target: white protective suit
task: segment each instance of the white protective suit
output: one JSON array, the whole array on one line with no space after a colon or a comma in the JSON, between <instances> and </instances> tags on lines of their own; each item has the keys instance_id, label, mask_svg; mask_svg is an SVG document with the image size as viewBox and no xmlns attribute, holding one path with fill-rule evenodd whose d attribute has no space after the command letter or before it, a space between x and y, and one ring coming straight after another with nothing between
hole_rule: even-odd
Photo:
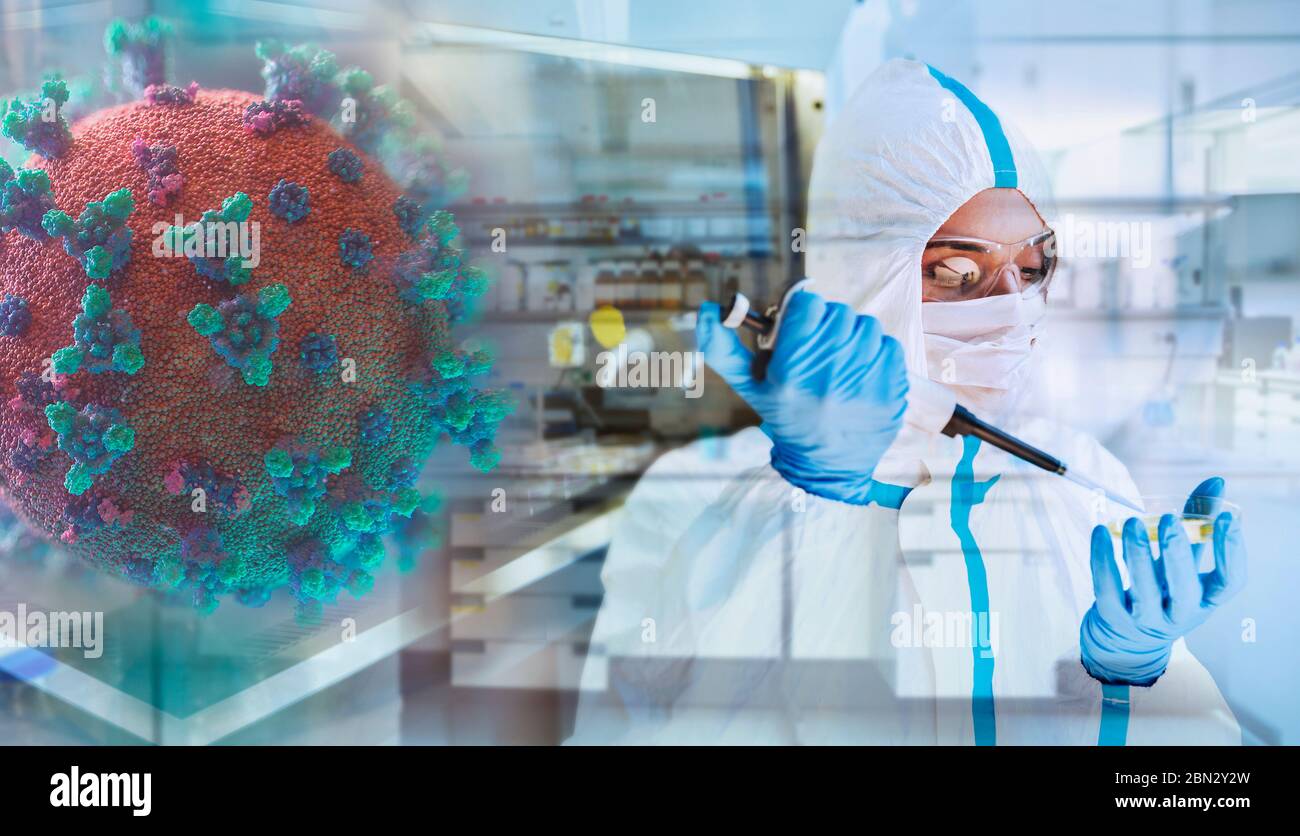
<instances>
[{"instance_id":1,"label":"white protective suit","mask_svg":"<svg viewBox=\"0 0 1300 836\"><path fill-rule=\"evenodd\" d=\"M877 469L873 502L861 507L803 494L771 470L767 437L754 427L729 438L725 459L705 455L705 441L667 454L651 467L628 499L602 575L606 596L595 625L585 682L596 686L608 675L609 691L583 693L572 742L763 743L1147 744L1240 743L1240 730L1209 674L1179 639L1166 672L1153 687L1101 686L1080 665L1079 625L1093 601L1088 540L1093 525L1122 515L1122 510L1059 477L1050 476L973 439L924 436L905 428ZM874 316L903 344L911 372L928 373L921 312L920 264L923 246L952 213L975 194L993 186L1019 188L1050 224L1046 175L1025 143L963 87L921 63L891 60L865 81L818 148L811 182L808 271L818 293ZM1127 496L1140 495L1125 468L1094 439L1040 418L1009 418L1005 428Z\"/></svg>"}]
</instances>

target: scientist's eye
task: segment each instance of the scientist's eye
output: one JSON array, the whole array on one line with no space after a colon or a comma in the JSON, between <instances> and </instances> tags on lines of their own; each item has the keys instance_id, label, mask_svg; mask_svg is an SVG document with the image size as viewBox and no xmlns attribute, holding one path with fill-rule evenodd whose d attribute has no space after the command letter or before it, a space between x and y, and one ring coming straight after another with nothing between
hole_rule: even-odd
<instances>
[{"instance_id":1,"label":"scientist's eye","mask_svg":"<svg viewBox=\"0 0 1300 836\"><path fill-rule=\"evenodd\" d=\"M1038 284L1047 281L1052 274L1056 259L1040 254L1030 259L1031 263L1017 265L1023 281L1028 284Z\"/></svg>"},{"instance_id":2,"label":"scientist's eye","mask_svg":"<svg viewBox=\"0 0 1300 836\"><path fill-rule=\"evenodd\" d=\"M979 282L981 274L979 266L971 259L954 255L932 265L928 276L936 286L946 288L955 288L967 286Z\"/></svg>"}]
</instances>

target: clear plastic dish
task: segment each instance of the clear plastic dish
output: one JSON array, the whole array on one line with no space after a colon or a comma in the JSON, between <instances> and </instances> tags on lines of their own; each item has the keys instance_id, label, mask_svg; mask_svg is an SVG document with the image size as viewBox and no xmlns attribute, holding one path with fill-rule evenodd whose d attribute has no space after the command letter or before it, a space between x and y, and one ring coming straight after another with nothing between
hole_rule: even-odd
<instances>
[{"instance_id":1,"label":"clear plastic dish","mask_svg":"<svg viewBox=\"0 0 1300 836\"><path fill-rule=\"evenodd\" d=\"M1190 542L1194 545L1207 543L1212 540L1214 519L1221 513L1228 512L1236 519L1240 519L1241 509L1229 500L1197 497L1189 500L1188 496L1156 495L1142 497L1142 503L1146 511L1140 518L1146 528L1149 539L1154 543L1158 538L1159 522L1163 515L1172 514L1179 518ZM1120 538L1127 516L1112 520L1108 526L1113 536Z\"/></svg>"}]
</instances>

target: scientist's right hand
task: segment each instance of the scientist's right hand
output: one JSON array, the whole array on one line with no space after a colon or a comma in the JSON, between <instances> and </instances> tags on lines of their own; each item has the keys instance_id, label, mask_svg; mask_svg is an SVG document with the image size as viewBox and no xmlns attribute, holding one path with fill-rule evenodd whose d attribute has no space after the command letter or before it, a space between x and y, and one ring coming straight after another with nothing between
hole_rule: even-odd
<instances>
[{"instance_id":1,"label":"scientist's right hand","mask_svg":"<svg viewBox=\"0 0 1300 836\"><path fill-rule=\"evenodd\" d=\"M906 406L907 374L901 344L883 332L876 318L857 314L846 305L826 302L818 295L805 290L792 295L782 312L780 329L763 381L753 379L752 356L735 331L722 326L719 305L707 301L700 309L696 336L705 360L763 419L762 429L773 441L771 464L788 482L815 495L851 504L866 504L873 471L901 427Z\"/></svg>"}]
</instances>

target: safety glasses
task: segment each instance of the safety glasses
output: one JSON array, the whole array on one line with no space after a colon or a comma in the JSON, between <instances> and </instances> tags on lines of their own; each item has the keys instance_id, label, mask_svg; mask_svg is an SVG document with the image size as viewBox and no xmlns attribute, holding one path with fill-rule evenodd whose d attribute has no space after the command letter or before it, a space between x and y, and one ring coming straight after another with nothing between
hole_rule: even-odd
<instances>
[{"instance_id":1,"label":"safety glasses","mask_svg":"<svg viewBox=\"0 0 1300 836\"><path fill-rule=\"evenodd\" d=\"M934 238L927 243L922 258L923 301L961 301L1008 293L1045 293L1057 262L1055 233L1049 228L1016 243L1002 243L970 237L950 236Z\"/></svg>"}]
</instances>

